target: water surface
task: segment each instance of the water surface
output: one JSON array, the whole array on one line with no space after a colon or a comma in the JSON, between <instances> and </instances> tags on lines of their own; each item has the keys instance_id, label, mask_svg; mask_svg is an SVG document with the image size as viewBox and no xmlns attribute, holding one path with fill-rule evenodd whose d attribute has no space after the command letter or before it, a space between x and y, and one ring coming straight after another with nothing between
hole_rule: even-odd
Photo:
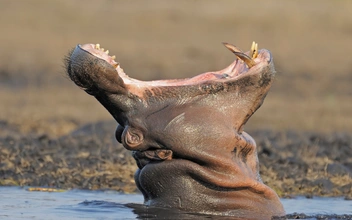
<instances>
[{"instance_id":1,"label":"water surface","mask_svg":"<svg viewBox=\"0 0 352 220\"><path fill-rule=\"evenodd\" d=\"M159 208L149 208L142 205L143 197L141 194L124 194L113 191L72 190L63 192L31 192L26 190L26 188L14 187L0 187L0 219L51 219L55 220L64 219L161 219L172 219L176 218L181 219L188 219L211 218L211 216L203 216L184 213L174 210ZM340 215L340 217L348 215L352 215L352 201L344 200L341 198L319 198L307 199L303 197L298 197L294 199L281 199L287 214L302 213L307 216L332 215Z\"/></svg>"}]
</instances>

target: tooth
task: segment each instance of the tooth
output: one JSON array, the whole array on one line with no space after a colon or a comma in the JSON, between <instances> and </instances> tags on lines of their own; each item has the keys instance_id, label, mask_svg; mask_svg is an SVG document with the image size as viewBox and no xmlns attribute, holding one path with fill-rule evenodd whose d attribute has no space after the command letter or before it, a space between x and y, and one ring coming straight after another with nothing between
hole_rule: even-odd
<instances>
[{"instance_id":1,"label":"tooth","mask_svg":"<svg viewBox=\"0 0 352 220\"><path fill-rule=\"evenodd\" d=\"M255 58L257 58L258 54L258 43L256 43L255 46L255 51L252 57Z\"/></svg>"},{"instance_id":2,"label":"tooth","mask_svg":"<svg viewBox=\"0 0 352 220\"><path fill-rule=\"evenodd\" d=\"M115 60L116 56L114 55L110 57L113 58L111 59Z\"/></svg>"},{"instance_id":3,"label":"tooth","mask_svg":"<svg viewBox=\"0 0 352 220\"><path fill-rule=\"evenodd\" d=\"M253 41L251 46L250 53L250 57L254 57L253 56L255 52L255 43L256 45L255 41Z\"/></svg>"},{"instance_id":4,"label":"tooth","mask_svg":"<svg viewBox=\"0 0 352 220\"><path fill-rule=\"evenodd\" d=\"M258 44L253 41L250 52L250 58L251 56L254 60L257 56L258 54Z\"/></svg>"},{"instance_id":5,"label":"tooth","mask_svg":"<svg viewBox=\"0 0 352 220\"><path fill-rule=\"evenodd\" d=\"M251 47L252 52L255 48L255 43L256 45L255 41L253 41Z\"/></svg>"},{"instance_id":6,"label":"tooth","mask_svg":"<svg viewBox=\"0 0 352 220\"><path fill-rule=\"evenodd\" d=\"M99 49L104 52L104 48Z\"/></svg>"},{"instance_id":7,"label":"tooth","mask_svg":"<svg viewBox=\"0 0 352 220\"><path fill-rule=\"evenodd\" d=\"M100 49L100 44L96 44L95 47L95 49Z\"/></svg>"},{"instance_id":8,"label":"tooth","mask_svg":"<svg viewBox=\"0 0 352 220\"><path fill-rule=\"evenodd\" d=\"M113 65L116 69L119 65L119 63L114 63Z\"/></svg>"},{"instance_id":9,"label":"tooth","mask_svg":"<svg viewBox=\"0 0 352 220\"><path fill-rule=\"evenodd\" d=\"M249 68L253 67L256 63L255 62L252 58L247 55L243 53L234 52L235 55L240 59L246 63Z\"/></svg>"},{"instance_id":10,"label":"tooth","mask_svg":"<svg viewBox=\"0 0 352 220\"><path fill-rule=\"evenodd\" d=\"M243 51L237 47L231 44L224 42L223 41L223 45L231 51L234 52L239 52L243 53Z\"/></svg>"},{"instance_id":11,"label":"tooth","mask_svg":"<svg viewBox=\"0 0 352 220\"><path fill-rule=\"evenodd\" d=\"M109 54L109 50L106 50L105 53L108 54Z\"/></svg>"},{"instance_id":12,"label":"tooth","mask_svg":"<svg viewBox=\"0 0 352 220\"><path fill-rule=\"evenodd\" d=\"M253 67L256 64L254 60L249 56L243 53L240 49L233 45L227 43L223 43L225 47L229 49L232 52L241 60L245 62L249 68Z\"/></svg>"}]
</instances>

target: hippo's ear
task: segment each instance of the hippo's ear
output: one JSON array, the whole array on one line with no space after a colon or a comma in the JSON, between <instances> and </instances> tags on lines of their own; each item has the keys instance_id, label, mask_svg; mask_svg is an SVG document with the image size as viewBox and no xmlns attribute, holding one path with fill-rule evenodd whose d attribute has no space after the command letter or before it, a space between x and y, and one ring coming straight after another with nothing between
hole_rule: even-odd
<instances>
[{"instance_id":1,"label":"hippo's ear","mask_svg":"<svg viewBox=\"0 0 352 220\"><path fill-rule=\"evenodd\" d=\"M129 150L142 150L146 148L147 148L145 141L143 132L139 129L128 126L126 126L123 131L121 136L120 140L124 147Z\"/></svg>"}]
</instances>

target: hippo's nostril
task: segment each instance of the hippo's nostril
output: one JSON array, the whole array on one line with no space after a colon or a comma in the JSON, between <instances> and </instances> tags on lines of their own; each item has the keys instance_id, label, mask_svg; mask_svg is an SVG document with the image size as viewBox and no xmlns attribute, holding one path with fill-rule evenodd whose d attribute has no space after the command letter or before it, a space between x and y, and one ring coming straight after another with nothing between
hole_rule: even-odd
<instances>
[{"instance_id":1,"label":"hippo's nostril","mask_svg":"<svg viewBox=\"0 0 352 220\"><path fill-rule=\"evenodd\" d=\"M229 76L229 74L226 74L226 73L222 75L222 78L228 78Z\"/></svg>"}]
</instances>

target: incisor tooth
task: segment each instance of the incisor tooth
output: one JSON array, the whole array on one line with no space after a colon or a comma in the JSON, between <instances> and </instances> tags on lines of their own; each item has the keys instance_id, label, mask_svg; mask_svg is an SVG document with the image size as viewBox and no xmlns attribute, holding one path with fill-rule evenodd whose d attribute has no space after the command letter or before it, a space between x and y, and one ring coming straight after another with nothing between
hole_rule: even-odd
<instances>
[{"instance_id":1,"label":"incisor tooth","mask_svg":"<svg viewBox=\"0 0 352 220\"><path fill-rule=\"evenodd\" d=\"M258 54L258 43L256 43L255 46L255 52L253 58L257 58Z\"/></svg>"},{"instance_id":2,"label":"incisor tooth","mask_svg":"<svg viewBox=\"0 0 352 220\"><path fill-rule=\"evenodd\" d=\"M116 69L119 65L119 63L116 63L112 65L115 67Z\"/></svg>"},{"instance_id":3,"label":"incisor tooth","mask_svg":"<svg viewBox=\"0 0 352 220\"><path fill-rule=\"evenodd\" d=\"M95 47L95 49L100 49L100 44L96 44Z\"/></svg>"},{"instance_id":4,"label":"incisor tooth","mask_svg":"<svg viewBox=\"0 0 352 220\"><path fill-rule=\"evenodd\" d=\"M250 54L250 58L251 56L254 60L257 56L258 54L258 44L253 41L251 47Z\"/></svg>"},{"instance_id":5,"label":"incisor tooth","mask_svg":"<svg viewBox=\"0 0 352 220\"><path fill-rule=\"evenodd\" d=\"M252 58L255 50L255 43L253 40L250 51L250 55Z\"/></svg>"}]
</instances>

